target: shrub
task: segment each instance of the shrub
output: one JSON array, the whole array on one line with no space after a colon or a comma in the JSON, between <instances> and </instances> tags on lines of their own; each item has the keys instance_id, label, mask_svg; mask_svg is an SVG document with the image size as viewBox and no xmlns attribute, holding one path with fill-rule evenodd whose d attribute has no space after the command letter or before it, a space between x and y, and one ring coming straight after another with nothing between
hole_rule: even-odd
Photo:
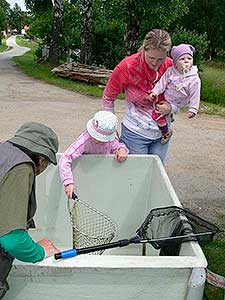
<instances>
[{"instance_id":1,"label":"shrub","mask_svg":"<svg viewBox=\"0 0 225 300\"><path fill-rule=\"evenodd\" d=\"M200 34L195 31L189 31L184 28L180 27L182 28L177 29L171 34L172 40L173 45L177 45L182 43L186 43L190 44L194 46L196 50L194 57L194 63L198 65L201 70L202 66L202 61L204 61L204 58L207 51L209 42L207 39L207 34Z\"/></svg>"},{"instance_id":2,"label":"shrub","mask_svg":"<svg viewBox=\"0 0 225 300\"><path fill-rule=\"evenodd\" d=\"M123 30L120 25L121 24L115 24L110 23L112 24L105 26L100 27L102 28L96 28L96 29L93 35L94 35L93 41L93 55L95 62L98 66L103 66L110 69L113 69L116 65L123 57Z\"/></svg>"}]
</instances>

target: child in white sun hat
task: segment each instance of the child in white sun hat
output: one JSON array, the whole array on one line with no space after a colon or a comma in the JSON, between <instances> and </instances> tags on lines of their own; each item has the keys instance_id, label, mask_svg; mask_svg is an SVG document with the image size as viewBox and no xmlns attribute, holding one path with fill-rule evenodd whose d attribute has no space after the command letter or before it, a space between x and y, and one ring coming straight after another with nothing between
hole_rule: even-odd
<instances>
[{"instance_id":1,"label":"child in white sun hat","mask_svg":"<svg viewBox=\"0 0 225 300\"><path fill-rule=\"evenodd\" d=\"M164 94L165 100L169 102L171 106L172 113L176 113L186 106L190 107L189 108L188 113L188 118L193 118L197 114L199 106L200 100L200 94L201 82L198 74L198 70L197 66L193 66L193 57L195 49L192 45L186 44L182 44L172 47L171 54L173 61L173 66L169 67L157 83L151 92L149 97L151 102L153 103L153 108L157 106L157 98L159 94ZM162 136L161 143L163 144L167 143L172 135L172 129L168 126L167 122L168 120L166 116L157 113L157 109L153 109L152 117L157 123L162 132Z\"/></svg>"},{"instance_id":2,"label":"child in white sun hat","mask_svg":"<svg viewBox=\"0 0 225 300\"><path fill-rule=\"evenodd\" d=\"M74 142L67 149L60 158L59 163L59 167L60 177L65 188L65 191L68 197L71 198L72 194L75 190L75 186L72 172L71 168L72 164L72 161L84 154L114 154L115 158L118 162L122 162L126 160L129 151L125 145L119 141L116 132L118 124L118 120L116 116L111 112L107 111L100 111L95 114L93 118L88 121L86 128Z\"/></svg>"}]
</instances>

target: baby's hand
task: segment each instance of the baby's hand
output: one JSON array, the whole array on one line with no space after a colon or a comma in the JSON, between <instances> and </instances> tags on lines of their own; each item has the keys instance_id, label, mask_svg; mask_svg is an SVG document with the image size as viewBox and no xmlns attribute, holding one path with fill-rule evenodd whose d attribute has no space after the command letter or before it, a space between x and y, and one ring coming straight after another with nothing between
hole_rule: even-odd
<instances>
[{"instance_id":1,"label":"baby's hand","mask_svg":"<svg viewBox=\"0 0 225 300\"><path fill-rule=\"evenodd\" d=\"M119 163L120 161L120 163L125 161L127 157L127 153L126 149L122 148L121 148L117 150L114 157Z\"/></svg>"},{"instance_id":2,"label":"baby's hand","mask_svg":"<svg viewBox=\"0 0 225 300\"><path fill-rule=\"evenodd\" d=\"M72 199L72 195L74 191L75 193L75 185L73 184L69 184L64 187L65 188L65 192L68 198L71 199Z\"/></svg>"},{"instance_id":3,"label":"baby's hand","mask_svg":"<svg viewBox=\"0 0 225 300\"><path fill-rule=\"evenodd\" d=\"M151 92L149 95L149 99L151 103L154 103L156 101L157 95L155 93Z\"/></svg>"},{"instance_id":4,"label":"baby's hand","mask_svg":"<svg viewBox=\"0 0 225 300\"><path fill-rule=\"evenodd\" d=\"M192 118L196 116L196 114L192 112L188 112L188 118Z\"/></svg>"}]
</instances>

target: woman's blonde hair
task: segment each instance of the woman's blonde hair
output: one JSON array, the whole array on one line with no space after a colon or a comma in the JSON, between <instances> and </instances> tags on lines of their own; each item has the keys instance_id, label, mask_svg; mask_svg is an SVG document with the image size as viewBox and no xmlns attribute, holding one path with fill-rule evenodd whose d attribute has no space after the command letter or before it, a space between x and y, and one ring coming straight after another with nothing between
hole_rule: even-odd
<instances>
[{"instance_id":1,"label":"woman's blonde hair","mask_svg":"<svg viewBox=\"0 0 225 300\"><path fill-rule=\"evenodd\" d=\"M139 50L143 50L147 51L151 49L159 49L164 51L169 52L169 51L171 47L171 39L169 34L167 31L160 29L154 29L147 33L143 42L142 45Z\"/></svg>"}]
</instances>

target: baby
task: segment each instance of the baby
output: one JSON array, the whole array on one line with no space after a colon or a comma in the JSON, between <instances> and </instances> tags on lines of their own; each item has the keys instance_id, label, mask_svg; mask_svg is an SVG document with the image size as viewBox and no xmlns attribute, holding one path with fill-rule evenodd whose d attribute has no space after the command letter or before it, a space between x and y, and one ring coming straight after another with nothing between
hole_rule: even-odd
<instances>
[{"instance_id":1,"label":"baby","mask_svg":"<svg viewBox=\"0 0 225 300\"><path fill-rule=\"evenodd\" d=\"M71 169L72 165L72 161L84 154L114 154L115 158L118 162L122 162L126 160L129 151L125 145L118 140L116 129L117 131L118 120L116 116L111 112L107 111L100 111L95 114L93 118L88 121L86 128L74 142L67 149L60 158L59 163L59 167L60 177L65 188L65 193L67 194L68 198L72 198L72 194L75 190L75 186L72 171Z\"/></svg>"},{"instance_id":2,"label":"baby","mask_svg":"<svg viewBox=\"0 0 225 300\"><path fill-rule=\"evenodd\" d=\"M171 104L172 109L172 113L177 113L183 108L188 105L189 107L188 118L193 118L197 113L199 108L200 98L200 92L201 84L198 72L197 66L193 66L193 56L195 49L192 45L186 44L181 44L177 46L174 46L171 51L171 56L173 60L173 66L167 69L166 71L159 81L152 90L149 96L151 103L152 101L153 110L152 117L157 123L162 132L162 136L161 143L163 144L167 143L172 135L172 129L168 127L166 115L162 115L157 112L157 99L158 95L164 93L165 100Z\"/></svg>"}]
</instances>

